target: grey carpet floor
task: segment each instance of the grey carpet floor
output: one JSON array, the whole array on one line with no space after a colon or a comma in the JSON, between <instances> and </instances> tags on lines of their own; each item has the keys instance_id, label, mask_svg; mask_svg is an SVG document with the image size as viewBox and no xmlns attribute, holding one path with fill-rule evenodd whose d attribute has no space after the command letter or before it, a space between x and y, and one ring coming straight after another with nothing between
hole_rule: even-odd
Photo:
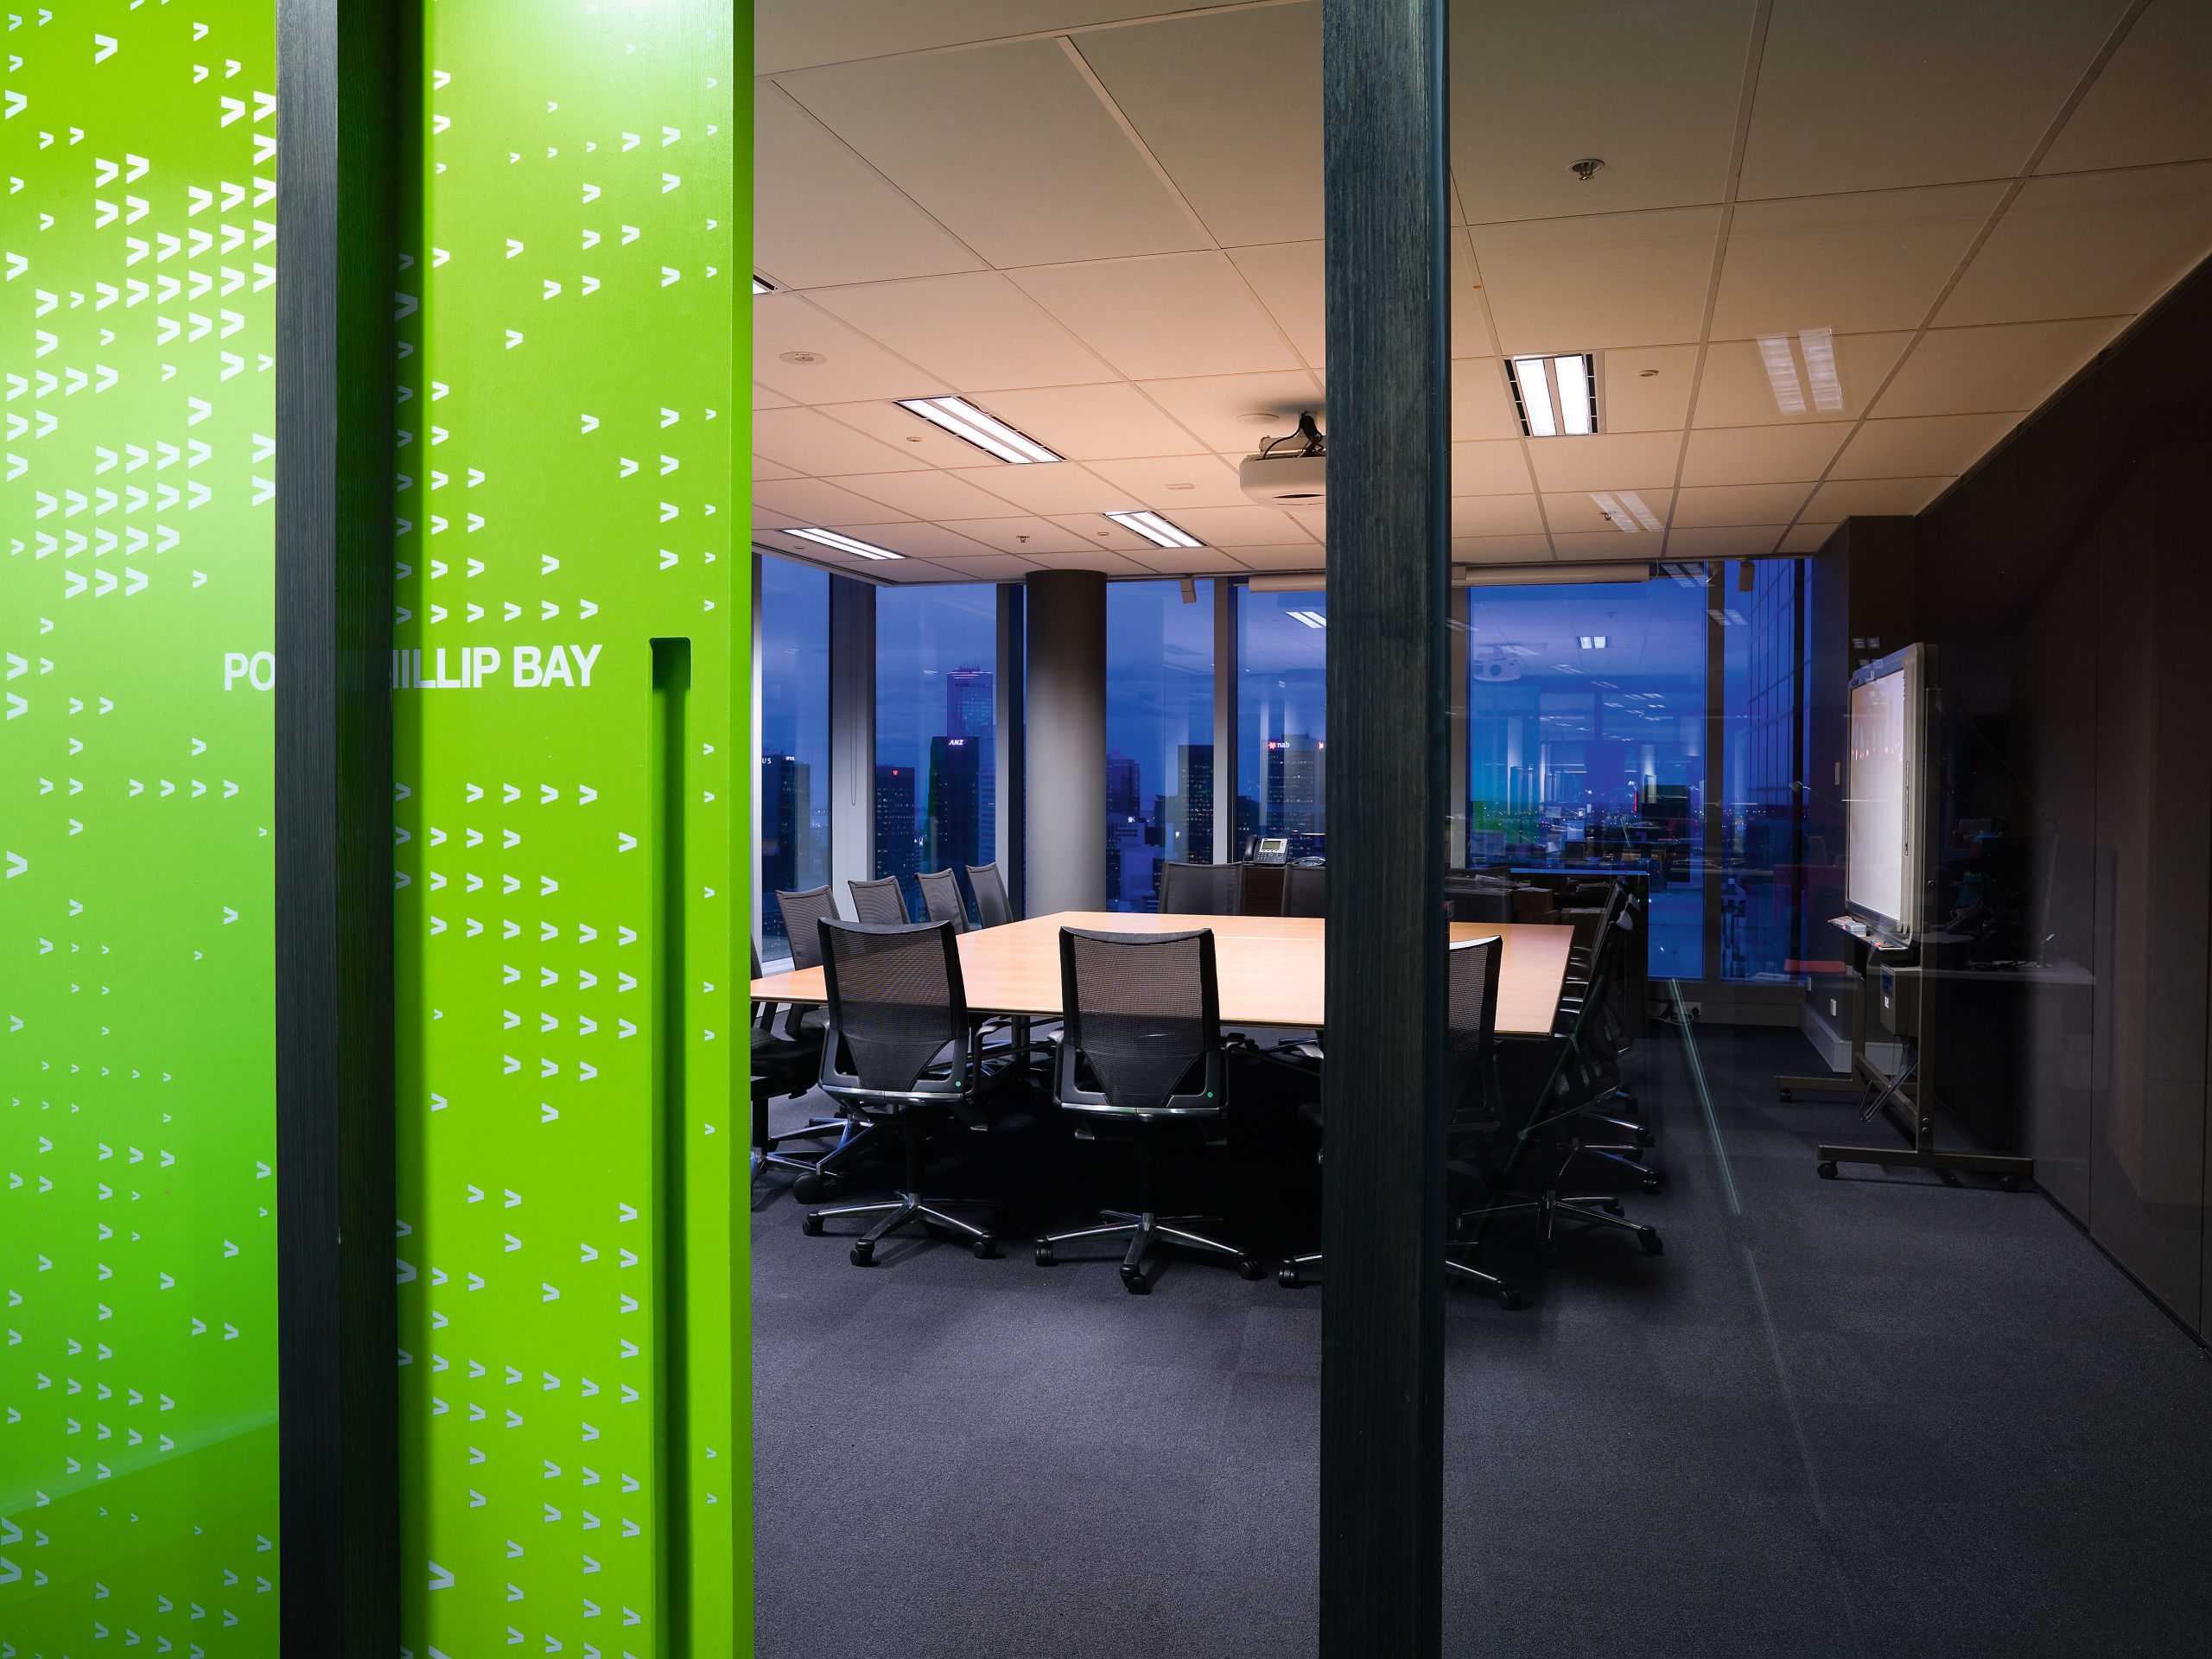
<instances>
[{"instance_id":1,"label":"grey carpet floor","mask_svg":"<svg viewBox=\"0 0 2212 1659\"><path fill-rule=\"evenodd\" d=\"M1525 1313L1456 1293L1447 1316L1446 1649L1452 1656L2077 1656L2212 1654L2212 1362L2042 1197L1863 1169L1818 1181L1810 1147L1858 1128L1842 1100L1777 1101L1770 1075L1815 1065L1796 1033L1707 1027L1697 1034L1715 1109L1709 1127L1674 1034L1656 1027L1635 1058L1644 1094L1663 1111L1664 1192L1623 1197L1666 1241L1656 1259L1618 1234L1568 1239L1548 1262L1510 1240L1498 1256L1535 1294ZM1128 1166L1109 1149L1071 1143L1048 1107L1024 1112L944 1160L944 1191L986 1190L1009 1199L1004 1260L925 1240L886 1246L876 1268L855 1269L839 1240L801 1236L798 1209L778 1181L757 1187L753 1242L757 1630L764 1659L1272 1659L1314 1652L1319 1295L1195 1262L1167 1265L1148 1298L1125 1294L1110 1259L1033 1266L1027 1236L1128 1198ZM1311 1146L1281 1108L1253 1109L1231 1149L1179 1165L1184 1196L1261 1250L1310 1246L1317 1220ZM781 1103L778 1126L799 1119L810 1103Z\"/></svg>"}]
</instances>

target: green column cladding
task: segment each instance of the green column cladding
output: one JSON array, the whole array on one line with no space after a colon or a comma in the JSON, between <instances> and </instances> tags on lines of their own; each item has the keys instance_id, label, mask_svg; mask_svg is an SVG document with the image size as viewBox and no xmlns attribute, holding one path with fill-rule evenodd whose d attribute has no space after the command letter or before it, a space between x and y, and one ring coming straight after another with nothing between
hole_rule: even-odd
<instances>
[{"instance_id":1,"label":"green column cladding","mask_svg":"<svg viewBox=\"0 0 2212 1659\"><path fill-rule=\"evenodd\" d=\"M4 481L0 481L0 1656L96 1654L109 1647L211 1656L275 1655L277 1599L271 874L274 25L268 3L57 3L8 14L0 124L0 372L4 372Z\"/></svg>"},{"instance_id":2,"label":"green column cladding","mask_svg":"<svg viewBox=\"0 0 2212 1659\"><path fill-rule=\"evenodd\" d=\"M409 1650L466 1659L508 1649L642 1658L750 1649L749 1450L741 1306L747 1117L734 1053L749 1046L741 985L748 861L736 842L748 769L731 763L749 728L731 662L750 588L736 582L748 505L731 461L747 435L737 308L749 234L739 180L751 19L724 6L448 0L422 13L418 133L400 238L395 744L404 1638Z\"/></svg>"}]
</instances>

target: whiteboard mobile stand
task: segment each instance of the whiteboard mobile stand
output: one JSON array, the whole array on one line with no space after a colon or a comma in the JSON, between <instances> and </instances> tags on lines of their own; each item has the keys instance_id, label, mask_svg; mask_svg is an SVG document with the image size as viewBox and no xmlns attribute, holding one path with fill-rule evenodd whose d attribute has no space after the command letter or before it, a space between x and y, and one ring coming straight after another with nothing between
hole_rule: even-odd
<instances>
[{"instance_id":1,"label":"whiteboard mobile stand","mask_svg":"<svg viewBox=\"0 0 2212 1659\"><path fill-rule=\"evenodd\" d=\"M1908 1142L1905 1146L1820 1145L1818 1174L1833 1180L1844 1162L1929 1169L1955 1186L1961 1171L1996 1176L2007 1191L2020 1190L2034 1176L2032 1158L1937 1149L1935 1141L1937 1007L1941 946L1955 941L1936 927L1941 827L1937 728L1940 699L1936 646L1921 642L1872 662L1851 677L1846 803L1847 830L1847 914L1830 920L1853 941L1850 954L1862 986L1853 1002L1851 1071L1840 1075L1775 1078L1785 1102L1796 1091L1861 1090L1863 1122L1885 1116ZM1866 1041L1867 1009L1880 996L1901 1050L1894 1072L1871 1058Z\"/></svg>"}]
</instances>

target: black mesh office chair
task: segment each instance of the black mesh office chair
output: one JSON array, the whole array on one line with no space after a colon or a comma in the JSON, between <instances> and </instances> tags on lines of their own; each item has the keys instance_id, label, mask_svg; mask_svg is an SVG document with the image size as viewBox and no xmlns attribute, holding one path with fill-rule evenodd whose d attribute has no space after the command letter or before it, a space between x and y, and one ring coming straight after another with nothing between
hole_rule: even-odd
<instances>
[{"instance_id":1,"label":"black mesh office chair","mask_svg":"<svg viewBox=\"0 0 2212 1659\"><path fill-rule=\"evenodd\" d=\"M1159 887L1160 914L1233 915L1240 912L1243 866L1168 861L1163 863Z\"/></svg>"},{"instance_id":2,"label":"black mesh office chair","mask_svg":"<svg viewBox=\"0 0 2212 1659\"><path fill-rule=\"evenodd\" d=\"M880 1217L850 1247L854 1265L868 1266L880 1240L912 1220L966 1238L978 1258L995 1254L995 1236L950 1211L997 1209L995 1200L931 1198L921 1192L924 1161L929 1132L950 1125L980 1132L988 1126L983 1099L1004 1074L988 1074L974 1043L953 930L948 922L874 925L823 920L820 924L830 1026L823 1052L820 1086L855 1116L899 1133L906 1151L904 1183L893 1198L811 1211L802 1223L807 1235L818 1236L827 1217Z\"/></svg>"},{"instance_id":3,"label":"black mesh office chair","mask_svg":"<svg viewBox=\"0 0 2212 1659\"><path fill-rule=\"evenodd\" d=\"M1503 1106L1496 1064L1496 1023L1502 940L1494 936L1452 944L1446 957L1446 1009L1443 1061L1444 1102L1448 1145L1495 1139ZM1501 1277L1453 1258L1447 1249L1445 1257L1447 1281L1479 1284L1492 1293L1504 1308L1514 1311L1528 1306L1528 1300ZM1304 1271L1323 1262L1319 1251L1286 1259L1278 1273L1278 1282L1287 1289L1302 1284Z\"/></svg>"},{"instance_id":4,"label":"black mesh office chair","mask_svg":"<svg viewBox=\"0 0 2212 1659\"><path fill-rule=\"evenodd\" d=\"M768 1133L768 1104L778 1096L802 1097L812 1088L819 1070L823 1024L818 1020L810 1027L786 1020L786 1029L779 1029L779 1004L755 1001L751 1004L751 1072L752 1143L758 1158L757 1170L777 1166L804 1174L813 1173L825 1149L817 1145L813 1159L795 1158L779 1150L784 1141L816 1139L827 1135L844 1136L848 1126L842 1118L815 1119L804 1128L778 1137ZM752 950L753 978L762 976L757 944Z\"/></svg>"},{"instance_id":5,"label":"black mesh office chair","mask_svg":"<svg viewBox=\"0 0 2212 1659\"><path fill-rule=\"evenodd\" d=\"M1007 889L998 867L995 862L980 867L965 867L975 897L979 926L986 928L1004 925L1014 919Z\"/></svg>"},{"instance_id":6,"label":"black mesh office chair","mask_svg":"<svg viewBox=\"0 0 2212 1659\"><path fill-rule=\"evenodd\" d=\"M806 1128L776 1138L778 1156L768 1161L779 1167L792 1167L802 1161L779 1154L781 1141L835 1135L836 1143L804 1165L792 1189L799 1202L815 1203L842 1190L847 1168L863 1153L885 1137L881 1128L849 1116L811 1120ZM808 891L776 891L777 904L783 917L795 971L822 967L823 959L817 922L839 919L832 889L826 885ZM817 1054L828 1024L828 1010L819 1005L792 1005L779 1024L784 1036L809 1040Z\"/></svg>"},{"instance_id":7,"label":"black mesh office chair","mask_svg":"<svg viewBox=\"0 0 2212 1659\"><path fill-rule=\"evenodd\" d=\"M1326 867L1319 865L1294 865L1285 868L1280 913L1286 917L1324 918L1327 915L1325 893Z\"/></svg>"},{"instance_id":8,"label":"black mesh office chair","mask_svg":"<svg viewBox=\"0 0 2212 1659\"><path fill-rule=\"evenodd\" d=\"M1064 1034L1060 1043L1054 1093L1079 1139L1125 1138L1134 1141L1138 1163L1137 1211L1101 1211L1101 1225L1038 1238L1034 1253L1039 1266L1054 1265L1057 1246L1074 1240L1127 1237L1129 1243L1120 1268L1124 1287L1134 1294L1149 1293L1143 1262L1154 1243L1168 1243L1230 1259L1247 1279L1259 1277L1261 1267L1248 1253L1188 1226L1208 1217L1156 1216L1153 1208L1155 1144L1175 1134L1220 1145L1226 1138L1226 1088L1213 938L1211 930L1151 936L1061 929ZM1085 1086L1086 1071L1098 1086Z\"/></svg>"},{"instance_id":9,"label":"black mesh office chair","mask_svg":"<svg viewBox=\"0 0 2212 1659\"><path fill-rule=\"evenodd\" d=\"M848 886L855 920L868 925L904 925L909 919L898 877L888 876L868 881L849 880Z\"/></svg>"},{"instance_id":10,"label":"black mesh office chair","mask_svg":"<svg viewBox=\"0 0 2212 1659\"><path fill-rule=\"evenodd\" d=\"M957 876L951 868L940 871L918 873L917 878L929 921L951 921L957 933L968 931L968 912Z\"/></svg>"}]
</instances>

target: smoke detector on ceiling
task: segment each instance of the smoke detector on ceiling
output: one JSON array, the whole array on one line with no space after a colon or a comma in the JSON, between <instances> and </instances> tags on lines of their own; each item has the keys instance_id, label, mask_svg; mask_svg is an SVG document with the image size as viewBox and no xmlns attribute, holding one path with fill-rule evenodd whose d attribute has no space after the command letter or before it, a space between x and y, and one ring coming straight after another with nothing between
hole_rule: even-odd
<instances>
[{"instance_id":1,"label":"smoke detector on ceiling","mask_svg":"<svg viewBox=\"0 0 2212 1659\"><path fill-rule=\"evenodd\" d=\"M1248 498L1262 505L1281 508L1313 508L1325 504L1325 435L1318 429L1313 411L1300 413L1297 432L1270 441L1239 465L1240 486Z\"/></svg>"}]
</instances>

